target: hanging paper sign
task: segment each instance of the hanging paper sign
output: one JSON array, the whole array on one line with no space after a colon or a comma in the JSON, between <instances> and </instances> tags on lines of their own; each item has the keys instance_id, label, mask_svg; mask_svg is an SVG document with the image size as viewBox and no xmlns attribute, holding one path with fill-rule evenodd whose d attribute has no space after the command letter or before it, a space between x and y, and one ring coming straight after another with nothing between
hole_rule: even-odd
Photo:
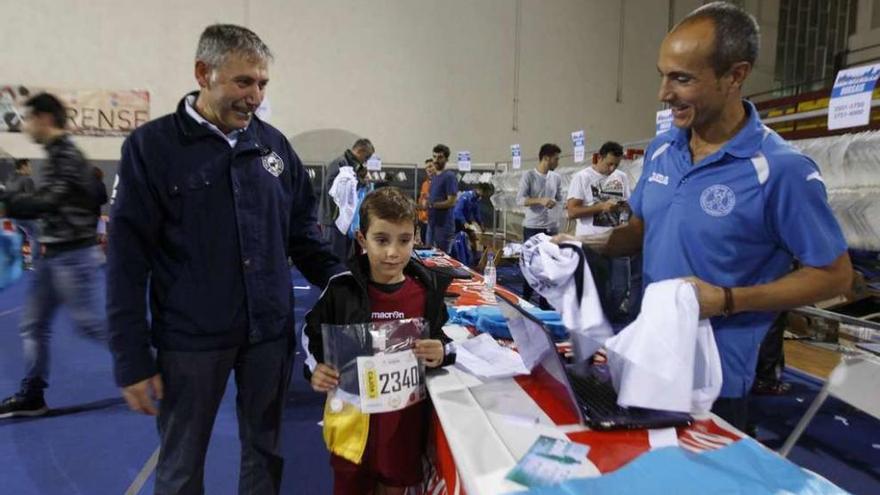
<instances>
[{"instance_id":1,"label":"hanging paper sign","mask_svg":"<svg viewBox=\"0 0 880 495\"><path fill-rule=\"evenodd\" d=\"M585 156L585 138L583 130L579 130L571 133L571 137L574 151L574 163L583 163Z\"/></svg>"},{"instance_id":2,"label":"hanging paper sign","mask_svg":"<svg viewBox=\"0 0 880 495\"><path fill-rule=\"evenodd\" d=\"M467 172L471 171L471 153L468 151L459 151L457 155L457 166L459 171Z\"/></svg>"},{"instance_id":3,"label":"hanging paper sign","mask_svg":"<svg viewBox=\"0 0 880 495\"><path fill-rule=\"evenodd\" d=\"M520 144L511 145L512 167L514 169L521 169L521 148Z\"/></svg>"},{"instance_id":4,"label":"hanging paper sign","mask_svg":"<svg viewBox=\"0 0 880 495\"><path fill-rule=\"evenodd\" d=\"M665 110L661 110L656 113L656 119L655 123L656 127L656 131L655 135L661 134L671 129L673 120L671 108Z\"/></svg>"},{"instance_id":5,"label":"hanging paper sign","mask_svg":"<svg viewBox=\"0 0 880 495\"><path fill-rule=\"evenodd\" d=\"M880 75L880 64L851 68L839 71L832 91L829 106L827 128L831 130L868 125L870 117L872 97L874 88Z\"/></svg>"},{"instance_id":6,"label":"hanging paper sign","mask_svg":"<svg viewBox=\"0 0 880 495\"><path fill-rule=\"evenodd\" d=\"M382 166L381 158L378 155L374 154L367 160L367 170L372 171L380 171Z\"/></svg>"}]
</instances>

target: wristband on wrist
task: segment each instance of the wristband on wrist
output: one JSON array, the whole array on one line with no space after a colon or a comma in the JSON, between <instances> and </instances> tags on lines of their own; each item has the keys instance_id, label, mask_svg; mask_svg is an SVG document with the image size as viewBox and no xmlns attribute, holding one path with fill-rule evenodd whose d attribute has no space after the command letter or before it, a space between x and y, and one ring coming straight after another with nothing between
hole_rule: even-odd
<instances>
[{"instance_id":1,"label":"wristband on wrist","mask_svg":"<svg viewBox=\"0 0 880 495\"><path fill-rule=\"evenodd\" d=\"M724 308L722 312L723 316L727 317L731 316L734 312L734 303L732 289L728 287L723 287L724 295Z\"/></svg>"}]
</instances>

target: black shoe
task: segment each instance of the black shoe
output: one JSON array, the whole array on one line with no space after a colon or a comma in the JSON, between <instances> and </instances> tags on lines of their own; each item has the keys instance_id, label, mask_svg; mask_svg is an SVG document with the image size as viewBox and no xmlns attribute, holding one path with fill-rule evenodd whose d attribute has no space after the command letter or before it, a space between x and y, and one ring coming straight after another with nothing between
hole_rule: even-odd
<instances>
[{"instance_id":1,"label":"black shoe","mask_svg":"<svg viewBox=\"0 0 880 495\"><path fill-rule=\"evenodd\" d=\"M3 400L0 404L0 419L15 417L27 417L40 416L46 414L49 410L43 396L29 397L18 393Z\"/></svg>"}]
</instances>

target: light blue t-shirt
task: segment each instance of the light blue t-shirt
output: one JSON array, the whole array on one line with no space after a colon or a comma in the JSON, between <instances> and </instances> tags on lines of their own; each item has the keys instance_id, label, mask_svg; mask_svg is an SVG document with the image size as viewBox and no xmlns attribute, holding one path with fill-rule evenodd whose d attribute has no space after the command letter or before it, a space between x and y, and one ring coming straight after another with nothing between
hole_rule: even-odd
<instances>
[{"instance_id":1,"label":"light blue t-shirt","mask_svg":"<svg viewBox=\"0 0 880 495\"><path fill-rule=\"evenodd\" d=\"M724 287L751 286L771 282L790 272L795 259L806 266L827 267L846 251L846 242L829 206L823 180L816 164L762 124L752 103L743 102L749 119L739 133L718 151L694 165L691 161L688 130L674 128L655 138L646 150L644 169L630 200L634 214L644 220L644 284L679 277L696 276L712 284ZM744 397L752 386L760 343L777 314L770 312L750 312L711 319L721 356L723 375L722 397Z\"/></svg>"}]
</instances>

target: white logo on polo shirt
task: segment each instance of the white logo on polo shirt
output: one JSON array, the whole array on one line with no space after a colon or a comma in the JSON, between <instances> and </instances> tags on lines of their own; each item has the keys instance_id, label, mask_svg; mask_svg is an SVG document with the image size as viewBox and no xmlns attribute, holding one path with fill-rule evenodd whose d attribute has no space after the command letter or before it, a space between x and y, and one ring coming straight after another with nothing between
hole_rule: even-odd
<instances>
[{"instance_id":1,"label":"white logo on polo shirt","mask_svg":"<svg viewBox=\"0 0 880 495\"><path fill-rule=\"evenodd\" d=\"M733 210L736 203L736 198L732 189L725 185L715 184L705 189L701 194L700 201L701 206L705 213L714 217L722 217L728 215Z\"/></svg>"},{"instance_id":2,"label":"white logo on polo shirt","mask_svg":"<svg viewBox=\"0 0 880 495\"><path fill-rule=\"evenodd\" d=\"M819 172L818 171L812 173L808 175L806 179L807 181L814 180L821 182L824 184L824 180Z\"/></svg>"},{"instance_id":3,"label":"white logo on polo shirt","mask_svg":"<svg viewBox=\"0 0 880 495\"><path fill-rule=\"evenodd\" d=\"M270 154L262 157L262 164L265 169L270 173L276 177L280 176L284 169L284 163L280 156L273 152Z\"/></svg>"},{"instance_id":4,"label":"white logo on polo shirt","mask_svg":"<svg viewBox=\"0 0 880 495\"><path fill-rule=\"evenodd\" d=\"M653 172L649 179L648 178L648 182L655 182L659 184L666 185L668 185L668 180L669 180L668 176L663 175L656 172Z\"/></svg>"}]
</instances>

